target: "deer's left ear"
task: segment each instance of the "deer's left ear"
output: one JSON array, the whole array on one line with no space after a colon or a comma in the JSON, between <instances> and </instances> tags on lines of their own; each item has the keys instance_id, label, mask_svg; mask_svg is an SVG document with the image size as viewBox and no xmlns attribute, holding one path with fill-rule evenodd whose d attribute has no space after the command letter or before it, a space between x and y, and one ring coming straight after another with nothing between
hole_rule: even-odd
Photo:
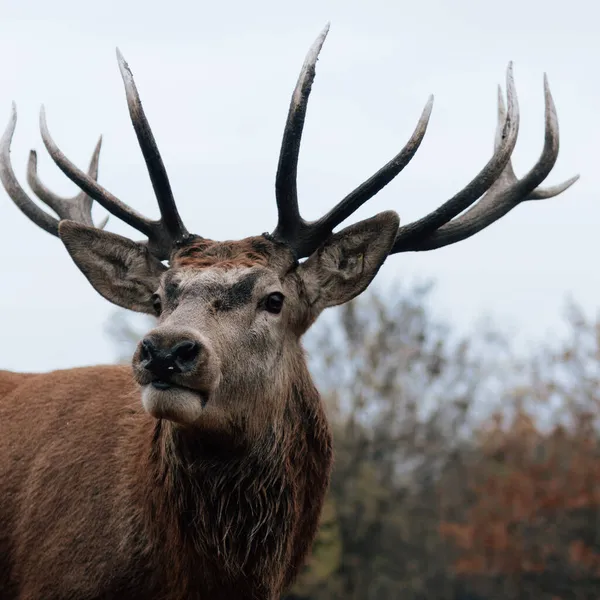
<instances>
[{"instance_id":1,"label":"deer's left ear","mask_svg":"<svg viewBox=\"0 0 600 600\"><path fill-rule=\"evenodd\" d=\"M386 211L350 226L333 235L300 266L298 271L305 285L313 309L320 311L328 307L348 302L366 289L375 276L391 250L395 240L399 225L399 217L394 211Z\"/></svg>"}]
</instances>

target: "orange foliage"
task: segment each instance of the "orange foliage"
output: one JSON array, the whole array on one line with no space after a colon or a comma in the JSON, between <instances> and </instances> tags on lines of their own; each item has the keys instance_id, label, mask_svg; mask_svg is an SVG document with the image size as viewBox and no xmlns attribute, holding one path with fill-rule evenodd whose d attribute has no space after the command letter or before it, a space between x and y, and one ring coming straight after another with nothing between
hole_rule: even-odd
<instances>
[{"instance_id":1,"label":"orange foliage","mask_svg":"<svg viewBox=\"0 0 600 600\"><path fill-rule=\"evenodd\" d=\"M452 543L456 551L455 570L463 574L496 574L539 573L546 569L550 560L560 560L577 572L585 572L589 575L600 575L600 554L578 537L586 532L580 516L600 509L600 452L589 419L582 419L572 431L559 426L549 433L540 432L529 415L520 410L509 427L505 427L501 418L497 416L479 432L479 444L483 458L468 468L466 483L471 499L460 522L447 520L441 523L440 534Z\"/></svg>"}]
</instances>

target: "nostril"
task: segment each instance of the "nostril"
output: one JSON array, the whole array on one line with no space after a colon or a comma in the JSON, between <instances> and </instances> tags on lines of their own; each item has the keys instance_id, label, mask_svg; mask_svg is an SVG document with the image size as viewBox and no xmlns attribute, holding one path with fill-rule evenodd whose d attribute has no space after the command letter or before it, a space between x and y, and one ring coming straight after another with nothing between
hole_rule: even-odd
<instances>
[{"instance_id":1,"label":"nostril","mask_svg":"<svg viewBox=\"0 0 600 600\"><path fill-rule=\"evenodd\" d=\"M156 348L151 340L147 338L141 341L140 356L140 360L145 363L151 362L154 357L156 353Z\"/></svg>"},{"instance_id":2,"label":"nostril","mask_svg":"<svg viewBox=\"0 0 600 600\"><path fill-rule=\"evenodd\" d=\"M176 359L180 359L186 361L194 360L199 354L200 347L198 343L193 341L183 341L176 345L171 351L173 355Z\"/></svg>"},{"instance_id":3,"label":"nostril","mask_svg":"<svg viewBox=\"0 0 600 600\"><path fill-rule=\"evenodd\" d=\"M195 368L198 358L202 350L202 345L192 340L185 339L170 347L164 344L164 340L150 336L143 339L140 344L139 355L139 366L160 379L167 381L177 374L190 372Z\"/></svg>"},{"instance_id":4,"label":"nostril","mask_svg":"<svg viewBox=\"0 0 600 600\"><path fill-rule=\"evenodd\" d=\"M199 343L191 340L187 340L179 343L171 349L171 353L176 364L181 371L187 371L193 369L194 364L200 353L201 347Z\"/></svg>"}]
</instances>

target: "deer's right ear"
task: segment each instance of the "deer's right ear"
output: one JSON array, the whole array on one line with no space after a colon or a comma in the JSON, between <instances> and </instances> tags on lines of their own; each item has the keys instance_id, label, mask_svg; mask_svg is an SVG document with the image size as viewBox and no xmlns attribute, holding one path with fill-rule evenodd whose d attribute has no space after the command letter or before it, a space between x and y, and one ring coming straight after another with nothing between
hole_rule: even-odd
<instances>
[{"instance_id":1,"label":"deer's right ear","mask_svg":"<svg viewBox=\"0 0 600 600\"><path fill-rule=\"evenodd\" d=\"M386 259L392 248L398 231L399 223L399 216L394 211L385 211L373 217L354 224L333 235L297 269L304 283L307 295L315 315L325 308L342 304L351 300L364 291L371 282Z\"/></svg>"},{"instance_id":2,"label":"deer's right ear","mask_svg":"<svg viewBox=\"0 0 600 600\"><path fill-rule=\"evenodd\" d=\"M152 297L159 285L161 275L167 268L160 261L150 254L146 247L119 235L64 219L59 225L59 236L73 260L98 293L111 302L119 306L142 313L153 314Z\"/></svg>"}]
</instances>

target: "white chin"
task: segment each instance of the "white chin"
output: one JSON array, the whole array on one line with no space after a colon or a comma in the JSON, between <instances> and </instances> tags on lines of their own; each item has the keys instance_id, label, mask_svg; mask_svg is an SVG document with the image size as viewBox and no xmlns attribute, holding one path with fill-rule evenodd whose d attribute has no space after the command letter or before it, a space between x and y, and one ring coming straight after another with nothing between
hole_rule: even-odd
<instances>
[{"instance_id":1,"label":"white chin","mask_svg":"<svg viewBox=\"0 0 600 600\"><path fill-rule=\"evenodd\" d=\"M203 405L201 395L185 388L174 387L166 389L157 389L151 384L142 387L142 404L145 410L152 416L158 419L166 419L182 425L192 425L199 419L203 412Z\"/></svg>"}]
</instances>

